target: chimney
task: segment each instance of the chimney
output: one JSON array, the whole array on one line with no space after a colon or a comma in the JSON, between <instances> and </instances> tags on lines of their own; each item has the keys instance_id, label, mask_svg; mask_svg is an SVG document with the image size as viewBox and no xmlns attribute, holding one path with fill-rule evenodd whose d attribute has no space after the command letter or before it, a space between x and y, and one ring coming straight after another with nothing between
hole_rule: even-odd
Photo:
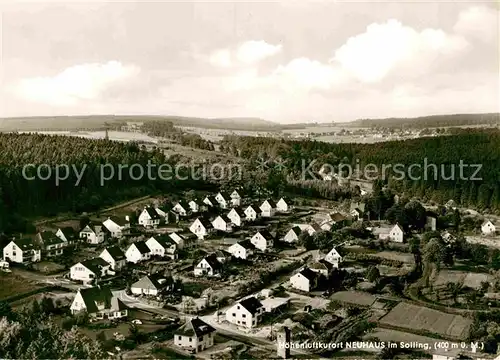
<instances>
[{"instance_id":1,"label":"chimney","mask_svg":"<svg viewBox=\"0 0 500 360\"><path fill-rule=\"evenodd\" d=\"M129 215L126 215L125 218L125 220L129 222L130 220L130 219Z\"/></svg>"}]
</instances>

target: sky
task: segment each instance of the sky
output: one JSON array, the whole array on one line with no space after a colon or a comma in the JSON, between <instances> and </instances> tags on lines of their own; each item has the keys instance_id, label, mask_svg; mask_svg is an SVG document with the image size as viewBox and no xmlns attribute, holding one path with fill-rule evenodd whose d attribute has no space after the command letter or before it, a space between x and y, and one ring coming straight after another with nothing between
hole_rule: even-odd
<instances>
[{"instance_id":1,"label":"sky","mask_svg":"<svg viewBox=\"0 0 500 360\"><path fill-rule=\"evenodd\" d=\"M434 114L500 112L499 7L497 2L428 1L382 2L299 0L256 2L172 2L30 1L0 0L1 57L0 61L0 117L99 114L140 114L206 117L256 117L281 123L350 121L361 118L412 117Z\"/></svg>"}]
</instances>

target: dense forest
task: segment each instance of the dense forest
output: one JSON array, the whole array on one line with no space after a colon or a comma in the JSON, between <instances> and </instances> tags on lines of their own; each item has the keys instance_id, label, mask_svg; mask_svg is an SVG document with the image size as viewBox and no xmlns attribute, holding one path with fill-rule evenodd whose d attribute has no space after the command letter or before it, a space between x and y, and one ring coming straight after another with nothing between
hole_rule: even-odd
<instances>
[{"instance_id":1,"label":"dense forest","mask_svg":"<svg viewBox=\"0 0 500 360\"><path fill-rule=\"evenodd\" d=\"M279 139L229 136L222 141L221 150L248 159L256 167L262 166L262 160L267 162L270 177L277 177L276 168L273 164L273 159L282 159L286 166L280 171L282 178L293 179L294 186L316 182L325 183L316 177L323 164L329 164L334 172L338 173L349 165L355 174L357 167L362 171L358 175L369 175L381 179L391 188L410 197L417 196L426 201L431 200L442 203L452 199L463 206L467 206L500 210L500 130L480 130L461 132L455 135L387 142L372 144L336 144L307 140L296 141ZM403 176L394 169L404 170ZM409 168L413 164L418 164L419 168ZM385 165L385 176L382 176L383 165ZM476 163L480 165L479 173L475 174L478 167ZM462 170L461 176L459 167L462 162ZM345 178L350 174L342 173ZM423 170L427 163L427 171ZM373 171L367 174L367 170Z\"/></svg>"},{"instance_id":2,"label":"dense forest","mask_svg":"<svg viewBox=\"0 0 500 360\"><path fill-rule=\"evenodd\" d=\"M348 126L365 127L381 127L414 128L439 127L485 125L496 125L500 124L500 114L496 113L488 113L486 114L465 114L443 115L436 115L413 118L396 118L374 119L360 119L347 124Z\"/></svg>"},{"instance_id":3,"label":"dense forest","mask_svg":"<svg viewBox=\"0 0 500 360\"><path fill-rule=\"evenodd\" d=\"M134 143L123 143L104 140L93 140L75 137L53 136L38 134L13 134L0 134L0 232L24 231L25 217L43 215L53 216L60 212L70 211L77 213L96 210L104 206L113 204L118 201L161 192L179 192L186 188L195 189L206 186L205 182L190 180L161 180L153 167L151 179L147 174L147 164L170 164L172 168L176 165L157 149L148 152ZM144 169L145 175L141 177L138 167L131 173L129 168L124 167L119 177L118 166L137 164ZM60 166L60 177L66 177L65 164L69 167L67 178L56 184L56 167ZM23 176L23 169L30 164L34 165L27 168Z\"/></svg>"}]
</instances>

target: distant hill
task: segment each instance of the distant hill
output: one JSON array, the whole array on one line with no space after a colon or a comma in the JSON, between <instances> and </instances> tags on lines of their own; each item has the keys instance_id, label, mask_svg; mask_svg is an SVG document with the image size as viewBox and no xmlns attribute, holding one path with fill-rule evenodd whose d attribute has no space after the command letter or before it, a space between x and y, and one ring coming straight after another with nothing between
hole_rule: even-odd
<instances>
[{"instance_id":1,"label":"distant hill","mask_svg":"<svg viewBox=\"0 0 500 360\"><path fill-rule=\"evenodd\" d=\"M484 114L463 114L441 115L436 115L411 118L394 118L372 119L361 119L348 123L343 123L344 126L359 127L396 127L415 128L438 127L463 126L492 125L500 124L500 113L486 113Z\"/></svg>"},{"instance_id":2,"label":"distant hill","mask_svg":"<svg viewBox=\"0 0 500 360\"><path fill-rule=\"evenodd\" d=\"M281 125L273 122L257 118L203 118L172 116L127 115L123 116L115 115L93 115L89 116L52 116L30 117L0 118L0 131L5 131L66 130L91 129L99 129L104 128L107 124L114 125L124 124L128 121L133 122L162 121L170 121L177 126L189 126L203 128L224 129L248 131L277 131L281 130Z\"/></svg>"}]
</instances>

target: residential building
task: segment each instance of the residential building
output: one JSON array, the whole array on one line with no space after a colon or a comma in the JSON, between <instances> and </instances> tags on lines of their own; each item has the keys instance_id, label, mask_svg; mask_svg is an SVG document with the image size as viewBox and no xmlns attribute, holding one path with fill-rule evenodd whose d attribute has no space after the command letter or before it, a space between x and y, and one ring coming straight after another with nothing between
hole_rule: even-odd
<instances>
[{"instance_id":1,"label":"residential building","mask_svg":"<svg viewBox=\"0 0 500 360\"><path fill-rule=\"evenodd\" d=\"M177 246L173 239L169 235L163 234L165 235L155 235L147 240L146 243L147 246L150 250L151 256L168 257L172 259L177 259Z\"/></svg>"},{"instance_id":2,"label":"residential building","mask_svg":"<svg viewBox=\"0 0 500 360\"><path fill-rule=\"evenodd\" d=\"M171 206L163 205L161 206L156 206L154 210L155 210L158 215L159 215L161 219L160 223L162 221L165 223L169 223L169 220L171 220L169 214L172 210Z\"/></svg>"},{"instance_id":3,"label":"residential building","mask_svg":"<svg viewBox=\"0 0 500 360\"><path fill-rule=\"evenodd\" d=\"M212 225L214 229L226 232L232 232L233 230L231 220L225 215L219 215L212 221Z\"/></svg>"},{"instance_id":4,"label":"residential building","mask_svg":"<svg viewBox=\"0 0 500 360\"><path fill-rule=\"evenodd\" d=\"M181 200L182 201L177 202L175 206L174 206L172 210L179 214L182 217L184 217L188 215L190 211L190 207L189 206L185 201Z\"/></svg>"},{"instance_id":5,"label":"residential building","mask_svg":"<svg viewBox=\"0 0 500 360\"><path fill-rule=\"evenodd\" d=\"M105 277L109 275L113 275L114 273L111 269L111 265L106 261L99 257L88 260L80 262L74 265L70 269L70 279L77 281L81 281L86 284L91 282Z\"/></svg>"},{"instance_id":6,"label":"residential building","mask_svg":"<svg viewBox=\"0 0 500 360\"><path fill-rule=\"evenodd\" d=\"M227 215L231 222L233 224L236 226L241 227L246 217L246 215L243 210L242 210L238 208L232 208L230 212Z\"/></svg>"},{"instance_id":7,"label":"residential building","mask_svg":"<svg viewBox=\"0 0 500 360\"><path fill-rule=\"evenodd\" d=\"M287 213L291 211L292 209L292 205L291 200L283 197L276 203L276 211L283 213Z\"/></svg>"},{"instance_id":8,"label":"residential building","mask_svg":"<svg viewBox=\"0 0 500 360\"><path fill-rule=\"evenodd\" d=\"M290 243L294 243L298 241L299 239L299 237L302 232L301 228L298 226L294 226L286 233L283 239L285 242Z\"/></svg>"},{"instance_id":9,"label":"residential building","mask_svg":"<svg viewBox=\"0 0 500 360\"><path fill-rule=\"evenodd\" d=\"M255 247L256 248L262 251L267 251L271 249L273 247L274 243L274 237L266 230L260 230L251 238L251 242Z\"/></svg>"},{"instance_id":10,"label":"residential building","mask_svg":"<svg viewBox=\"0 0 500 360\"><path fill-rule=\"evenodd\" d=\"M139 224L145 227L157 227L160 223L161 218L157 211L154 208L150 207L145 207L139 216L138 221Z\"/></svg>"},{"instance_id":11,"label":"residential building","mask_svg":"<svg viewBox=\"0 0 500 360\"><path fill-rule=\"evenodd\" d=\"M219 263L223 264L229 261L230 260L232 255L227 251L220 249L218 250L217 250L213 253Z\"/></svg>"},{"instance_id":12,"label":"residential building","mask_svg":"<svg viewBox=\"0 0 500 360\"><path fill-rule=\"evenodd\" d=\"M344 260L337 249L334 246L326 255L324 260L327 262L331 264L336 268L338 268L340 263Z\"/></svg>"},{"instance_id":13,"label":"residential building","mask_svg":"<svg viewBox=\"0 0 500 360\"><path fill-rule=\"evenodd\" d=\"M253 205L249 205L244 211L246 218L247 221L255 221L261 214L262 213L259 207Z\"/></svg>"},{"instance_id":14,"label":"residential building","mask_svg":"<svg viewBox=\"0 0 500 360\"><path fill-rule=\"evenodd\" d=\"M226 319L227 321L236 325L248 328L252 328L257 326L261 320L264 312L264 307L262 303L253 296L242 300L231 307L226 311Z\"/></svg>"},{"instance_id":15,"label":"residential building","mask_svg":"<svg viewBox=\"0 0 500 360\"><path fill-rule=\"evenodd\" d=\"M496 230L496 228L494 224L490 220L486 220L482 223L481 227L481 231L483 234L484 235L490 235L495 234Z\"/></svg>"},{"instance_id":16,"label":"residential building","mask_svg":"<svg viewBox=\"0 0 500 360\"><path fill-rule=\"evenodd\" d=\"M311 236L318 232L324 231L323 230L319 224L314 222L313 223L308 225L305 229L304 231L305 231Z\"/></svg>"},{"instance_id":17,"label":"residential building","mask_svg":"<svg viewBox=\"0 0 500 360\"><path fill-rule=\"evenodd\" d=\"M301 271L294 275L290 279L290 285L294 288L305 292L309 292L313 290L317 287L319 277L317 273L306 267L301 270Z\"/></svg>"},{"instance_id":18,"label":"residential building","mask_svg":"<svg viewBox=\"0 0 500 360\"><path fill-rule=\"evenodd\" d=\"M119 271L126 266L126 257L123 251L117 246L112 246L114 247L109 247L104 249L99 256L99 257L103 259L110 264L112 271Z\"/></svg>"},{"instance_id":19,"label":"residential building","mask_svg":"<svg viewBox=\"0 0 500 360\"><path fill-rule=\"evenodd\" d=\"M73 243L75 238L75 232L73 228L69 227L65 227L63 228L59 228L55 234L57 236L63 240L69 245Z\"/></svg>"},{"instance_id":20,"label":"residential building","mask_svg":"<svg viewBox=\"0 0 500 360\"><path fill-rule=\"evenodd\" d=\"M103 224L109 232L112 238L120 238L124 235L129 233L130 229L130 223L126 218L122 218L115 216L111 216L103 222Z\"/></svg>"},{"instance_id":21,"label":"residential building","mask_svg":"<svg viewBox=\"0 0 500 360\"><path fill-rule=\"evenodd\" d=\"M214 207L218 206L219 203L218 202L215 198L214 196L207 196L203 201L203 203L210 207Z\"/></svg>"},{"instance_id":22,"label":"residential building","mask_svg":"<svg viewBox=\"0 0 500 360\"><path fill-rule=\"evenodd\" d=\"M231 202L232 206L234 207L241 206L241 202L242 198L240 194L237 190L235 190L230 194Z\"/></svg>"},{"instance_id":23,"label":"residential building","mask_svg":"<svg viewBox=\"0 0 500 360\"><path fill-rule=\"evenodd\" d=\"M191 349L197 353L205 350L213 346L216 332L214 328L198 318L193 318L186 321L185 325L184 325L175 332L174 337L174 345L186 349Z\"/></svg>"},{"instance_id":24,"label":"residential building","mask_svg":"<svg viewBox=\"0 0 500 360\"><path fill-rule=\"evenodd\" d=\"M309 269L327 278L328 278L334 267L338 267L329 262L324 259L320 259L320 260L314 262L309 265Z\"/></svg>"},{"instance_id":25,"label":"residential building","mask_svg":"<svg viewBox=\"0 0 500 360\"><path fill-rule=\"evenodd\" d=\"M206 204L203 203L197 200L192 200L188 202L188 205L191 212L195 213L202 212L206 210Z\"/></svg>"},{"instance_id":26,"label":"residential building","mask_svg":"<svg viewBox=\"0 0 500 360\"><path fill-rule=\"evenodd\" d=\"M395 242L403 243L404 241L404 232L402 228L399 224L396 224L390 231L389 235L389 239Z\"/></svg>"},{"instance_id":27,"label":"residential building","mask_svg":"<svg viewBox=\"0 0 500 360\"><path fill-rule=\"evenodd\" d=\"M223 192L220 192L216 194L215 199L219 205L222 209L226 209L230 207L231 203L231 198L227 194Z\"/></svg>"},{"instance_id":28,"label":"residential building","mask_svg":"<svg viewBox=\"0 0 500 360\"><path fill-rule=\"evenodd\" d=\"M189 229L192 233L196 235L198 239L204 239L204 238L212 233L214 229L212 224L206 219L202 218L197 218L191 225Z\"/></svg>"},{"instance_id":29,"label":"residential building","mask_svg":"<svg viewBox=\"0 0 500 360\"><path fill-rule=\"evenodd\" d=\"M15 239L9 242L3 249L3 259L12 262L22 264L37 262L41 261L41 250L35 243L32 239L28 238L24 238L22 239Z\"/></svg>"},{"instance_id":30,"label":"residential building","mask_svg":"<svg viewBox=\"0 0 500 360\"><path fill-rule=\"evenodd\" d=\"M432 231L435 231L437 227L437 220L438 216L437 214L433 212L427 211L426 214L426 221L425 228Z\"/></svg>"},{"instance_id":31,"label":"residential building","mask_svg":"<svg viewBox=\"0 0 500 360\"><path fill-rule=\"evenodd\" d=\"M91 288L79 289L71 305L70 309L72 314L76 314L80 312L86 312L90 317L98 319L119 319L127 317L128 311L126 306L118 297L114 295L109 288L96 286Z\"/></svg>"},{"instance_id":32,"label":"residential building","mask_svg":"<svg viewBox=\"0 0 500 360\"><path fill-rule=\"evenodd\" d=\"M104 242L105 238L105 233L102 224L94 223L90 223L83 228L79 233L79 238L83 240L89 244L96 245Z\"/></svg>"},{"instance_id":33,"label":"residential building","mask_svg":"<svg viewBox=\"0 0 500 360\"><path fill-rule=\"evenodd\" d=\"M191 248L196 242L196 241L193 237L188 234L183 234L175 232L168 234L173 241L174 241L176 245L179 250L186 248Z\"/></svg>"},{"instance_id":34,"label":"residential building","mask_svg":"<svg viewBox=\"0 0 500 360\"><path fill-rule=\"evenodd\" d=\"M149 260L152 254L151 251L144 241L138 241L133 243L132 243L126 251L125 254L128 263L129 262L136 263Z\"/></svg>"},{"instance_id":35,"label":"residential building","mask_svg":"<svg viewBox=\"0 0 500 360\"><path fill-rule=\"evenodd\" d=\"M365 203L353 202L350 206L350 214L353 218L355 220L362 221L365 215L366 204Z\"/></svg>"},{"instance_id":36,"label":"residential building","mask_svg":"<svg viewBox=\"0 0 500 360\"><path fill-rule=\"evenodd\" d=\"M158 274L148 275L143 277L139 280L131 285L131 292L136 295L140 295L155 296L159 295L161 292L166 291L172 290L174 282L172 278L161 273L156 273Z\"/></svg>"},{"instance_id":37,"label":"residential building","mask_svg":"<svg viewBox=\"0 0 500 360\"><path fill-rule=\"evenodd\" d=\"M222 271L222 265L217 259L216 254L212 254L205 257L195 266L194 271L194 276L201 276L205 275L212 276L220 275Z\"/></svg>"},{"instance_id":38,"label":"residential building","mask_svg":"<svg viewBox=\"0 0 500 360\"><path fill-rule=\"evenodd\" d=\"M265 200L260 206L261 214L262 217L271 217L275 215L276 211L276 206L275 202L271 199L267 199L269 200Z\"/></svg>"},{"instance_id":39,"label":"residential building","mask_svg":"<svg viewBox=\"0 0 500 360\"><path fill-rule=\"evenodd\" d=\"M235 258L246 259L248 259L253 253L254 246L252 244L249 240L244 240L236 243L230 246L227 251Z\"/></svg>"},{"instance_id":40,"label":"residential building","mask_svg":"<svg viewBox=\"0 0 500 360\"><path fill-rule=\"evenodd\" d=\"M44 258L49 257L59 256L63 254L63 249L69 244L54 233L49 231L44 231L38 233L35 238L35 241L39 247L42 251Z\"/></svg>"}]
</instances>

